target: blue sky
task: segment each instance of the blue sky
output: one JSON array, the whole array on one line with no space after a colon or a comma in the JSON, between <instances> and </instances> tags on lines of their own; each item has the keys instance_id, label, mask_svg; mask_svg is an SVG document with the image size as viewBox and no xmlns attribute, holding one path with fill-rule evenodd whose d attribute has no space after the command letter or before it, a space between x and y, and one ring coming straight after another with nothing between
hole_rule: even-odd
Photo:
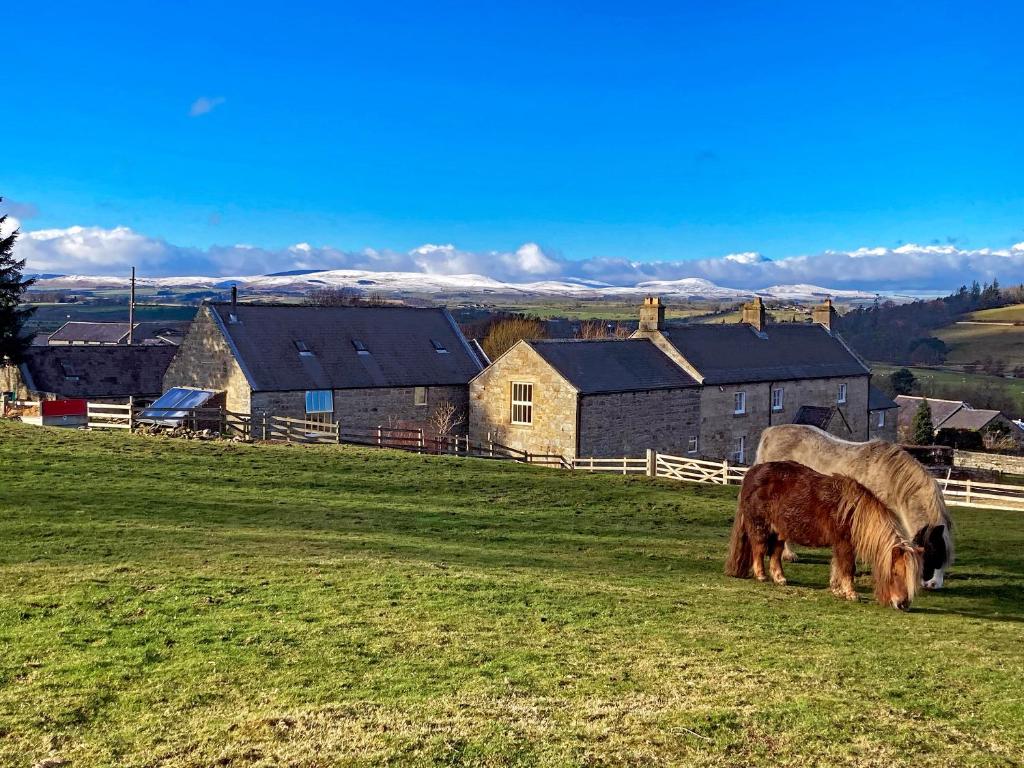
<instances>
[{"instance_id":1,"label":"blue sky","mask_svg":"<svg viewBox=\"0 0 1024 768\"><path fill-rule=\"evenodd\" d=\"M0 129L0 193L14 202L24 231L85 227L106 233L120 227L171 248L154 268L166 272L217 265L209 249L251 243L262 250L253 268L291 267L287 247L301 242L343 253L408 252L426 243L453 244L481 264L534 242L557 263L701 261L751 251L773 260L869 247L893 250L906 243L949 246L955 250L1006 249L1024 240L1024 59L1017 50L1024 9L1019 3L828 3L432 4L262 3L87 4L51 2L16 7L5 43L8 103ZM121 269L121 256L112 251L109 267ZM102 253L87 263L102 271Z\"/></svg>"}]
</instances>

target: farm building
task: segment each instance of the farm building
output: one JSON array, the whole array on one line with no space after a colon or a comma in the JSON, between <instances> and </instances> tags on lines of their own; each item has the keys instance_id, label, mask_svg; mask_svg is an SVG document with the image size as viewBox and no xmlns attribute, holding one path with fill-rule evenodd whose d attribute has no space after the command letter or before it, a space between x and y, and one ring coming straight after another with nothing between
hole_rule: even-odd
<instances>
[{"instance_id":1,"label":"farm building","mask_svg":"<svg viewBox=\"0 0 1024 768\"><path fill-rule=\"evenodd\" d=\"M770 425L792 423L800 418L809 423L822 422L831 433L849 440L868 440L870 370L836 333L836 312L829 301L813 310L811 323L766 324L765 307L759 298L744 306L740 323L720 324L690 324L668 328L664 323L665 307L658 298L647 298L641 308L639 329L632 338L648 338L701 385L699 452L704 457L751 463L762 431Z\"/></svg>"},{"instance_id":2,"label":"farm building","mask_svg":"<svg viewBox=\"0 0 1024 768\"><path fill-rule=\"evenodd\" d=\"M699 387L693 379L647 339L628 340L555 340L519 342L470 382L470 435L482 443L490 439L515 449L537 454L553 454L564 458L638 456L649 448L672 454L696 453L699 424Z\"/></svg>"},{"instance_id":3,"label":"farm building","mask_svg":"<svg viewBox=\"0 0 1024 768\"><path fill-rule=\"evenodd\" d=\"M899 415L899 405L878 388L871 386L869 390L869 439L879 439L891 442L897 442L897 430Z\"/></svg>"},{"instance_id":4,"label":"farm building","mask_svg":"<svg viewBox=\"0 0 1024 768\"><path fill-rule=\"evenodd\" d=\"M1020 450L1024 449L1024 430L998 410L973 408L965 401L899 395L896 399L899 409L899 431L908 438L914 416L922 401L926 399L930 409L937 442L965 447Z\"/></svg>"},{"instance_id":5,"label":"farm building","mask_svg":"<svg viewBox=\"0 0 1024 768\"><path fill-rule=\"evenodd\" d=\"M287 305L255 305L224 303L201 307L164 378L164 389L187 387L224 392L226 408L233 411L339 423L345 429L364 430L384 426L428 426L437 408L449 402L466 418L469 380L484 367L446 309L395 306L335 307Z\"/></svg>"},{"instance_id":6,"label":"farm building","mask_svg":"<svg viewBox=\"0 0 1024 768\"><path fill-rule=\"evenodd\" d=\"M0 366L0 392L13 392L18 400L49 400L82 399L100 402L127 402L129 397L141 399L156 398L162 391L162 380L177 348L170 346L140 346L115 345L105 346L33 346L28 349L21 365Z\"/></svg>"},{"instance_id":7,"label":"farm building","mask_svg":"<svg viewBox=\"0 0 1024 768\"><path fill-rule=\"evenodd\" d=\"M45 338L47 345L128 345L130 324L126 322L97 322L69 321ZM189 322L166 322L144 321L133 324L132 343L137 344L164 345L175 345L179 344L188 328Z\"/></svg>"}]
</instances>

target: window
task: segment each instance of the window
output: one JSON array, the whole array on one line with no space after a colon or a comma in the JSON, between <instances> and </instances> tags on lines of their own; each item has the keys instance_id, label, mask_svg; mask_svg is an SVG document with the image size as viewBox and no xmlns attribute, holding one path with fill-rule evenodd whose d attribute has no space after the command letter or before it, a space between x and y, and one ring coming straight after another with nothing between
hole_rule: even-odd
<instances>
[{"instance_id":1,"label":"window","mask_svg":"<svg viewBox=\"0 0 1024 768\"><path fill-rule=\"evenodd\" d=\"M784 392L783 388L772 389L771 398L771 405L772 411L778 412L783 410L784 396Z\"/></svg>"},{"instance_id":2,"label":"window","mask_svg":"<svg viewBox=\"0 0 1024 768\"><path fill-rule=\"evenodd\" d=\"M333 392L330 390L317 390L313 391L306 391L305 396L305 409L308 421L326 424L332 423L333 419Z\"/></svg>"},{"instance_id":3,"label":"window","mask_svg":"<svg viewBox=\"0 0 1024 768\"><path fill-rule=\"evenodd\" d=\"M428 392L426 387L414 387L414 406L426 406L427 402Z\"/></svg>"},{"instance_id":4,"label":"window","mask_svg":"<svg viewBox=\"0 0 1024 768\"><path fill-rule=\"evenodd\" d=\"M734 414L738 415L746 413L746 403L745 392L736 392L734 395Z\"/></svg>"},{"instance_id":5,"label":"window","mask_svg":"<svg viewBox=\"0 0 1024 768\"><path fill-rule=\"evenodd\" d=\"M746 436L745 435L738 437L737 449L733 454L733 459L735 463L742 464L746 464Z\"/></svg>"},{"instance_id":6,"label":"window","mask_svg":"<svg viewBox=\"0 0 1024 768\"><path fill-rule=\"evenodd\" d=\"M61 368L64 375L64 381L80 381L80 373L74 366L67 362L61 362Z\"/></svg>"},{"instance_id":7,"label":"window","mask_svg":"<svg viewBox=\"0 0 1024 768\"><path fill-rule=\"evenodd\" d=\"M877 427L884 427L886 419L886 412L883 410L878 411L877 418Z\"/></svg>"},{"instance_id":8,"label":"window","mask_svg":"<svg viewBox=\"0 0 1024 768\"><path fill-rule=\"evenodd\" d=\"M307 346L304 341L300 340L296 340L294 343L300 355L304 357L312 357L313 353Z\"/></svg>"},{"instance_id":9,"label":"window","mask_svg":"<svg viewBox=\"0 0 1024 768\"><path fill-rule=\"evenodd\" d=\"M532 424L533 392L533 384L520 382L512 382L511 387L511 422L515 424L528 425Z\"/></svg>"},{"instance_id":10,"label":"window","mask_svg":"<svg viewBox=\"0 0 1024 768\"><path fill-rule=\"evenodd\" d=\"M371 354L361 339L352 339L353 346L359 355L368 355Z\"/></svg>"},{"instance_id":11,"label":"window","mask_svg":"<svg viewBox=\"0 0 1024 768\"><path fill-rule=\"evenodd\" d=\"M838 390L837 403L842 404L847 402L847 383L841 383Z\"/></svg>"},{"instance_id":12,"label":"window","mask_svg":"<svg viewBox=\"0 0 1024 768\"><path fill-rule=\"evenodd\" d=\"M435 339L431 339L431 344L436 352L440 354L446 354L449 352L444 345L439 341Z\"/></svg>"},{"instance_id":13,"label":"window","mask_svg":"<svg viewBox=\"0 0 1024 768\"><path fill-rule=\"evenodd\" d=\"M698 451L698 436L690 436L688 440L688 445L687 452L691 454L696 454Z\"/></svg>"}]
</instances>

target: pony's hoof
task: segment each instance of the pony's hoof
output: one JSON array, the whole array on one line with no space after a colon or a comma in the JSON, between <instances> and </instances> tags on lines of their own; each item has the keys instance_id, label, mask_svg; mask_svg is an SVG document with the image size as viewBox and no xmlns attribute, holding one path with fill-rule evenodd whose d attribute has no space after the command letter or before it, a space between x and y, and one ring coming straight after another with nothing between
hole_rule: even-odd
<instances>
[{"instance_id":1,"label":"pony's hoof","mask_svg":"<svg viewBox=\"0 0 1024 768\"><path fill-rule=\"evenodd\" d=\"M774 583L779 586L786 586L788 582L786 578L780 578L774 580Z\"/></svg>"},{"instance_id":2,"label":"pony's hoof","mask_svg":"<svg viewBox=\"0 0 1024 768\"><path fill-rule=\"evenodd\" d=\"M786 550L782 556L782 560L786 562L798 562L799 558L798 553Z\"/></svg>"},{"instance_id":3,"label":"pony's hoof","mask_svg":"<svg viewBox=\"0 0 1024 768\"><path fill-rule=\"evenodd\" d=\"M761 583L767 582L767 577L763 575L759 576L755 576L755 577L758 582L763 582Z\"/></svg>"}]
</instances>

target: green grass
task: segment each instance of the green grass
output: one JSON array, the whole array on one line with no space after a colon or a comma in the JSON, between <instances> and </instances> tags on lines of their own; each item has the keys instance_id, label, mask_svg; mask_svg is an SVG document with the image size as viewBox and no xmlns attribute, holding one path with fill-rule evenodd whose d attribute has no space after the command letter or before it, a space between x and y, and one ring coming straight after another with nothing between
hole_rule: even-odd
<instances>
[{"instance_id":1,"label":"green grass","mask_svg":"<svg viewBox=\"0 0 1024 768\"><path fill-rule=\"evenodd\" d=\"M980 373L968 373L938 369L888 365L872 363L871 368L876 380L887 377L894 371L907 367L919 381L914 393L946 399L964 399L976 407L984 407L984 394L993 393L1000 401L1015 404L1015 410L1008 410L1008 416L1015 417L1024 411L1024 380L1007 378ZM982 400L978 400L978 393L982 393Z\"/></svg>"},{"instance_id":2,"label":"green grass","mask_svg":"<svg viewBox=\"0 0 1024 768\"><path fill-rule=\"evenodd\" d=\"M961 365L980 362L988 358L1004 361L1007 372L1018 366L1024 365L1024 326L1018 326L971 324L967 325L955 324L936 331L935 335L946 343L949 349L946 361L947 365Z\"/></svg>"},{"instance_id":3,"label":"green grass","mask_svg":"<svg viewBox=\"0 0 1024 768\"><path fill-rule=\"evenodd\" d=\"M965 319L989 322L1024 322L1024 304L1015 304L1008 306L977 311L969 314Z\"/></svg>"},{"instance_id":4,"label":"green grass","mask_svg":"<svg viewBox=\"0 0 1024 768\"><path fill-rule=\"evenodd\" d=\"M576 765L1011 766L1024 760L1024 519L1005 513L959 510L960 558L943 593L923 595L907 615L868 602L869 579L859 578L863 601L850 605L827 594L827 554L813 553L787 570L793 585L781 588L723 577L721 569L736 489L366 450L188 442L0 424L0 765L29 766L51 754L69 759L72 766Z\"/></svg>"}]
</instances>

